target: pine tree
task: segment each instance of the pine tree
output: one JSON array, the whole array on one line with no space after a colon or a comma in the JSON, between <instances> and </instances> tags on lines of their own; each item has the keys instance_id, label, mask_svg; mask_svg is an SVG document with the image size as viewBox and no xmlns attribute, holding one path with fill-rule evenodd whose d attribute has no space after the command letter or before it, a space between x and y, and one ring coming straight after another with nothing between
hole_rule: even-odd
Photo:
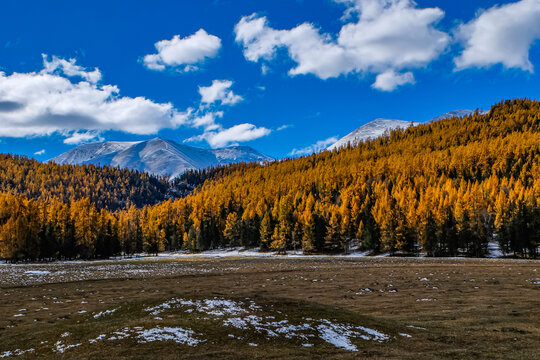
<instances>
[{"instance_id":1,"label":"pine tree","mask_svg":"<svg viewBox=\"0 0 540 360\"><path fill-rule=\"evenodd\" d=\"M272 241L272 237L274 232L272 225L272 222L269 214L266 212L263 217L260 227L260 232L261 246L260 246L262 250L266 250L270 249L270 245Z\"/></svg>"},{"instance_id":2,"label":"pine tree","mask_svg":"<svg viewBox=\"0 0 540 360\"><path fill-rule=\"evenodd\" d=\"M225 228L223 234L229 246L241 246L241 221L238 216L235 212L230 212L227 217Z\"/></svg>"}]
</instances>

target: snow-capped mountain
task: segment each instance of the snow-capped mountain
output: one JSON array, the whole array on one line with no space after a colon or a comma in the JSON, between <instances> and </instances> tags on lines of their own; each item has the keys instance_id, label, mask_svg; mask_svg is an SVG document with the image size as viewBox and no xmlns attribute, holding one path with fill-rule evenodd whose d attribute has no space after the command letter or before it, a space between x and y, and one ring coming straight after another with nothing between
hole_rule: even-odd
<instances>
[{"instance_id":1,"label":"snow-capped mountain","mask_svg":"<svg viewBox=\"0 0 540 360\"><path fill-rule=\"evenodd\" d=\"M131 142L113 142L93 143L81 145L62 154L50 160L59 164L92 164L104 166L108 165L135 170L144 171L160 176L167 176L172 179L182 174L187 170L200 169L218 165L241 162L251 162L272 161L272 158L259 152L248 146L235 146L218 149L206 149L180 144L170 140L164 140L160 138L155 138L147 141Z\"/></svg>"},{"instance_id":2,"label":"snow-capped mountain","mask_svg":"<svg viewBox=\"0 0 540 360\"><path fill-rule=\"evenodd\" d=\"M460 110L454 110L438 116L434 118L427 122L436 121L437 121L454 117L462 117L467 116L474 113L476 111L474 110L458 109ZM484 112L480 111L480 115Z\"/></svg>"},{"instance_id":3,"label":"snow-capped mountain","mask_svg":"<svg viewBox=\"0 0 540 360\"><path fill-rule=\"evenodd\" d=\"M393 130L397 128L406 128L412 125L415 126L422 123L417 122L413 122L391 119L376 119L362 126L340 139L336 142L328 147L327 150L334 150L346 146L350 143L354 145L361 141L376 138L382 135L387 130ZM448 112L438 116L426 122L437 121L454 117L463 117L474 113L475 110L458 109ZM484 114L489 113L486 111L481 111L480 109L479 114Z\"/></svg>"},{"instance_id":4,"label":"snow-capped mountain","mask_svg":"<svg viewBox=\"0 0 540 360\"><path fill-rule=\"evenodd\" d=\"M354 146L359 142L364 140L377 138L383 134L387 130L393 130L399 128L405 129L412 125L417 125L420 123L412 123L408 121L389 119L376 119L362 126L338 140L338 141L328 147L327 150L334 150L346 146L350 143Z\"/></svg>"}]
</instances>

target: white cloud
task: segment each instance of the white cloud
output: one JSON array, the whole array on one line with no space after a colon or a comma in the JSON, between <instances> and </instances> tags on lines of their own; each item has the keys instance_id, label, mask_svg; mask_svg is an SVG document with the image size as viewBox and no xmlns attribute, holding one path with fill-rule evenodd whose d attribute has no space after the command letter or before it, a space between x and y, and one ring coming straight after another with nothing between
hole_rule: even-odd
<instances>
[{"instance_id":1,"label":"white cloud","mask_svg":"<svg viewBox=\"0 0 540 360\"><path fill-rule=\"evenodd\" d=\"M45 154L46 150L45 149L41 149L41 150L35 152L34 155L41 155Z\"/></svg>"},{"instance_id":2,"label":"white cloud","mask_svg":"<svg viewBox=\"0 0 540 360\"><path fill-rule=\"evenodd\" d=\"M216 130L206 131L202 134L186 140L188 142L205 140L212 148L224 147L225 146L237 144L239 142L244 142L254 140L269 135L272 130L262 127L258 127L252 124L246 123L235 125L229 128L220 128Z\"/></svg>"},{"instance_id":3,"label":"white cloud","mask_svg":"<svg viewBox=\"0 0 540 360\"><path fill-rule=\"evenodd\" d=\"M213 80L212 84L207 87L199 86L199 93L201 96L201 102L205 105L210 105L215 103L219 103L223 105L234 105L243 100L243 97L234 93L230 88L233 84L233 82L229 80Z\"/></svg>"},{"instance_id":4,"label":"white cloud","mask_svg":"<svg viewBox=\"0 0 540 360\"><path fill-rule=\"evenodd\" d=\"M76 145L92 141L102 141L105 140L101 137L99 132L95 131L88 131L84 132L74 131L68 138L64 139L63 143L70 145Z\"/></svg>"},{"instance_id":5,"label":"white cloud","mask_svg":"<svg viewBox=\"0 0 540 360\"><path fill-rule=\"evenodd\" d=\"M204 128L205 131L218 130L222 127L217 122L217 118L222 118L224 114L223 111L217 111L215 112L209 112L193 117L190 121L190 126L197 128Z\"/></svg>"},{"instance_id":6,"label":"white cloud","mask_svg":"<svg viewBox=\"0 0 540 360\"><path fill-rule=\"evenodd\" d=\"M277 128L277 131L280 131L285 130L294 126L294 125L289 124L285 124L280 126Z\"/></svg>"},{"instance_id":7,"label":"white cloud","mask_svg":"<svg viewBox=\"0 0 540 360\"><path fill-rule=\"evenodd\" d=\"M143 63L148 69L162 71L169 67L175 68L185 72L197 70L199 65L204 62L207 58L215 58L221 47L221 39L216 36L208 34L204 29L200 29L194 34L184 38L180 38L177 34L170 40L162 40L155 43L157 53L144 56Z\"/></svg>"},{"instance_id":8,"label":"white cloud","mask_svg":"<svg viewBox=\"0 0 540 360\"><path fill-rule=\"evenodd\" d=\"M289 30L277 30L269 26L267 18L254 15L244 17L235 25L236 41L243 46L244 56L249 61L262 63L263 67L276 57L278 48L286 48L289 56L297 65L289 70L289 75L312 74L322 79L332 78L353 73L366 74L379 74L391 71L398 71L423 67L440 56L447 46L451 37L434 27L445 14L440 8L418 8L413 0L336 0L348 6L343 19L349 19L358 14L358 18L343 25L339 34L324 34L312 24L304 23Z\"/></svg>"},{"instance_id":9,"label":"white cloud","mask_svg":"<svg viewBox=\"0 0 540 360\"><path fill-rule=\"evenodd\" d=\"M534 41L540 39L540 0L523 0L501 6L495 6L485 11L479 13L477 17L468 23L461 25L457 31L457 39L463 44L464 49L460 56L455 59L456 70L474 67L489 67L499 63L508 68L518 68L532 73L534 69L529 57L529 50Z\"/></svg>"},{"instance_id":10,"label":"white cloud","mask_svg":"<svg viewBox=\"0 0 540 360\"><path fill-rule=\"evenodd\" d=\"M272 130L246 123L225 128L218 122L225 114L218 107L237 103L244 99L230 90L233 83L228 80L215 80L210 87L200 87L201 104L197 109L189 108L183 112L178 110L170 103L157 103L143 97L121 97L117 86L100 84L101 78L99 69L88 71L71 60L66 60L54 57L49 62L44 55L44 70L39 72L6 74L0 71L0 137L15 137L42 136L57 134L65 138L63 143L73 145L93 141L103 141L101 133L110 130L142 135L154 134L163 129L176 129L182 126L203 130L202 134L191 139L191 141L206 141L212 148L245 141L249 141L268 135ZM69 77L78 77L89 81L72 82Z\"/></svg>"},{"instance_id":11,"label":"white cloud","mask_svg":"<svg viewBox=\"0 0 540 360\"><path fill-rule=\"evenodd\" d=\"M99 85L94 82L97 78L98 69L88 72L71 60L66 62L53 57L51 62L45 61L45 71L26 73L14 73L10 75L0 72L0 130L0 137L18 137L48 135L56 132L66 134L81 130L98 131L114 130L137 134L154 134L164 128L176 128L188 122L191 115L191 108L184 112L179 112L169 103L157 103L143 97L120 97L118 87L111 85ZM64 76L75 76L91 80L75 83ZM64 74L52 73L60 70Z\"/></svg>"},{"instance_id":12,"label":"white cloud","mask_svg":"<svg viewBox=\"0 0 540 360\"><path fill-rule=\"evenodd\" d=\"M390 92L395 90L399 86L406 84L415 84L414 76L412 72L407 72L402 74L394 72L393 70L389 70L376 76L376 81L372 85L373 88L383 91L387 91Z\"/></svg>"},{"instance_id":13,"label":"white cloud","mask_svg":"<svg viewBox=\"0 0 540 360\"><path fill-rule=\"evenodd\" d=\"M320 152L322 150L326 149L329 145L333 144L338 141L338 137L331 137L329 138L324 140L320 140L318 141L314 144L304 148L300 149L294 149L287 155L292 156L297 156L310 155L314 153Z\"/></svg>"},{"instance_id":14,"label":"white cloud","mask_svg":"<svg viewBox=\"0 0 540 360\"><path fill-rule=\"evenodd\" d=\"M48 62L48 57L46 54L42 54L44 69L40 72L43 74L47 74L62 73L69 77L80 77L89 82L95 84L101 80L102 76L100 71L97 67L92 71L87 71L86 68L80 66L75 64L76 60L72 58L68 60L62 59L52 55L52 60Z\"/></svg>"}]
</instances>

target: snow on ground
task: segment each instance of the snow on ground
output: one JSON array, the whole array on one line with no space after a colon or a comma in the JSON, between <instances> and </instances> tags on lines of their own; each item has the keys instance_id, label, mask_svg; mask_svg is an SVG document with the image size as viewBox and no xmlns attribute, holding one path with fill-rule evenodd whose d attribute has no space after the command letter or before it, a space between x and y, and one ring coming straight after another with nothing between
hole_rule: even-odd
<instances>
[{"instance_id":1,"label":"snow on ground","mask_svg":"<svg viewBox=\"0 0 540 360\"><path fill-rule=\"evenodd\" d=\"M221 299L190 300L186 300L177 298L175 298L156 306L147 308L144 310L155 316L160 314L166 310L171 308L180 306L185 307L193 307L187 312L195 311L209 315L219 316L230 315L237 315L242 313L246 313L249 311L242 307L244 303ZM250 302L248 306L249 310L254 310L258 309L254 302Z\"/></svg>"},{"instance_id":2,"label":"snow on ground","mask_svg":"<svg viewBox=\"0 0 540 360\"><path fill-rule=\"evenodd\" d=\"M499 258L505 256L505 255L502 251L497 241L490 241L488 244L488 252L487 257L490 258Z\"/></svg>"},{"instance_id":3,"label":"snow on ground","mask_svg":"<svg viewBox=\"0 0 540 360\"><path fill-rule=\"evenodd\" d=\"M34 275L46 275L50 274L50 271L36 270L28 270L30 271L25 271L25 274Z\"/></svg>"},{"instance_id":4,"label":"snow on ground","mask_svg":"<svg viewBox=\"0 0 540 360\"><path fill-rule=\"evenodd\" d=\"M240 270L240 268L217 268L207 264L195 264L173 260L193 259L242 258L287 258L334 259L347 259L367 257L371 257L371 253L354 248L350 253L334 255L304 255L302 251L289 251L284 255L271 252L260 252L258 248L248 249L237 247L233 248L211 250L198 253L190 253L186 251L164 252L156 256L145 254L138 254L128 257L121 257L104 260L84 261L80 260L68 261L60 261L43 264L30 263L12 264L0 260L0 285L12 285L25 286L46 283L71 282L104 279L127 278L150 278L158 276L171 276L189 274L209 273ZM496 242L490 242L488 247L489 257L493 258L503 256ZM391 256L390 252L373 256L375 258ZM173 261L156 261L148 262L149 259L168 260ZM457 257L448 259L461 259Z\"/></svg>"},{"instance_id":5,"label":"snow on ground","mask_svg":"<svg viewBox=\"0 0 540 360\"><path fill-rule=\"evenodd\" d=\"M199 336L192 330L179 327L158 327L147 329L141 327L126 328L115 331L109 334L103 334L87 341L91 344L106 340L109 341L114 341L123 340L129 338L135 338L140 343L146 343L160 341L172 341L176 343L183 344L190 346L194 346L207 340L195 338L195 335Z\"/></svg>"},{"instance_id":6,"label":"snow on ground","mask_svg":"<svg viewBox=\"0 0 540 360\"><path fill-rule=\"evenodd\" d=\"M351 341L355 339L382 342L389 340L389 336L379 331L365 327L331 321L326 319L303 318L301 322L294 322L281 312L278 316L286 318L281 320L276 320L277 313L273 315L262 315L262 308L248 298L244 301L236 301L218 298L199 300L189 300L174 298L161 304L144 309L148 314L155 316L171 310L182 310L187 313L197 312L206 316L210 315L222 319L222 325L253 333L258 333L269 338L283 337L287 339L299 339L305 342L310 339L319 338L339 348L352 351L357 351L356 347Z\"/></svg>"},{"instance_id":7,"label":"snow on ground","mask_svg":"<svg viewBox=\"0 0 540 360\"><path fill-rule=\"evenodd\" d=\"M35 349L31 348L26 350L21 350L17 349L12 351L6 351L2 353L0 353L0 358L4 358L16 356L20 356L25 354L26 353L31 353L35 351Z\"/></svg>"},{"instance_id":8,"label":"snow on ground","mask_svg":"<svg viewBox=\"0 0 540 360\"><path fill-rule=\"evenodd\" d=\"M419 330L427 330L426 328L413 325L409 325L406 327Z\"/></svg>"},{"instance_id":9,"label":"snow on ground","mask_svg":"<svg viewBox=\"0 0 540 360\"><path fill-rule=\"evenodd\" d=\"M180 311L186 314L202 314L205 320L218 320L223 327L244 332L250 336L257 334L268 340L286 339L300 342L302 347L312 347L315 340L321 340L338 348L350 351L359 351L355 342L360 340L367 341L384 342L390 340L390 336L374 329L345 322L321 318L317 319L309 317L291 319L288 315L271 307L264 309L248 298L241 300L232 300L214 297L216 298L195 300L178 298L173 298L157 305L144 308L145 312L150 316L156 316L167 312ZM196 346L209 340L203 335L188 328L172 326L158 326L152 327L135 326L118 329L86 340L77 339L76 343L70 344L66 343L72 336L70 332L61 333L50 349L55 353L62 354L69 350L80 346L84 343L95 344L105 341L120 341L130 338L140 343L159 342L173 342L189 346ZM0 354L0 358L22 355L27 352L33 352L35 349L6 351ZM103 317L114 313L118 309L109 309L95 314L91 317L98 321ZM229 338L239 341L245 341L245 335L229 334ZM250 342L248 346L258 346L258 343ZM401 337L411 337L402 332Z\"/></svg>"},{"instance_id":10,"label":"snow on ground","mask_svg":"<svg viewBox=\"0 0 540 360\"><path fill-rule=\"evenodd\" d=\"M55 348L53 348L53 351L62 354L68 350L79 346L82 345L81 343L68 345L63 344L63 342L61 341L57 341L55 344Z\"/></svg>"},{"instance_id":11,"label":"snow on ground","mask_svg":"<svg viewBox=\"0 0 540 360\"><path fill-rule=\"evenodd\" d=\"M116 259L112 260L80 261L62 261L43 264L8 264L0 262L0 285L9 285L26 286L47 283L69 282L121 278L152 278L158 276L164 276L207 273L223 271L236 271L240 268L229 268L225 269L214 267L208 264L194 264L171 261L141 262L128 262L124 260ZM132 260L147 260L157 257L140 257ZM162 255L159 259L166 259Z\"/></svg>"},{"instance_id":12,"label":"snow on ground","mask_svg":"<svg viewBox=\"0 0 540 360\"><path fill-rule=\"evenodd\" d=\"M173 327L163 327L165 328L156 327L156 328L145 330L141 330L137 332L137 337L141 343L144 343L158 341L173 341L177 343L184 344L191 346L196 345L204 341L194 338L195 333L191 330L187 330L179 327L171 328Z\"/></svg>"},{"instance_id":13,"label":"snow on ground","mask_svg":"<svg viewBox=\"0 0 540 360\"><path fill-rule=\"evenodd\" d=\"M111 310L106 310L98 313L94 315L93 314L94 319L97 319L103 316L106 316L111 314L115 312L118 309L109 309Z\"/></svg>"}]
</instances>

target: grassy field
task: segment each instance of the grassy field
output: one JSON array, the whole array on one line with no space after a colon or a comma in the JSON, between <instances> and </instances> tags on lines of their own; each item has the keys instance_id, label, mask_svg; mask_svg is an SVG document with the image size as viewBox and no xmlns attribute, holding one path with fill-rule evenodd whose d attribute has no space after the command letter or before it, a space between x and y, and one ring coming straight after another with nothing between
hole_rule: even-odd
<instances>
[{"instance_id":1,"label":"grassy field","mask_svg":"<svg viewBox=\"0 0 540 360\"><path fill-rule=\"evenodd\" d=\"M320 258L233 258L219 259L187 258L36 265L0 265L0 358L83 359L152 359L211 358L246 359L260 358L347 359L354 358L437 359L540 359L540 262L496 259Z\"/></svg>"}]
</instances>

